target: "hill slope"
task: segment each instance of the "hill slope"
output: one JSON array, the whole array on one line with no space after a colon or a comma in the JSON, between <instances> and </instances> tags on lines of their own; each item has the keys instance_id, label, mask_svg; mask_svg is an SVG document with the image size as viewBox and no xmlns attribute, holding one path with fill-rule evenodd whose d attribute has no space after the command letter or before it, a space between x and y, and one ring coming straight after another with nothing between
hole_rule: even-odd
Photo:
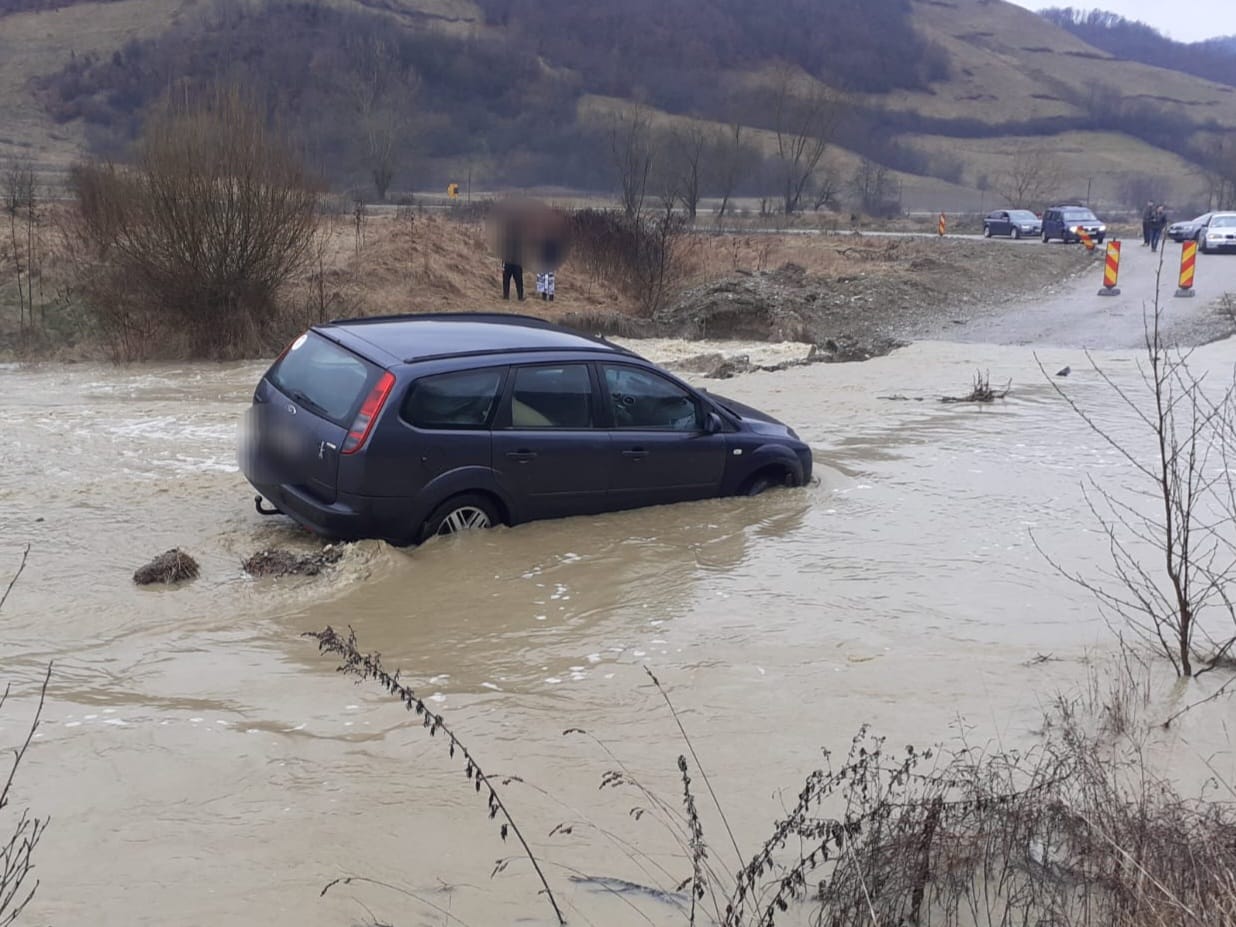
<instances>
[{"instance_id":1,"label":"hill slope","mask_svg":"<svg viewBox=\"0 0 1236 927\"><path fill-rule=\"evenodd\" d=\"M206 8L194 0L117 0L32 9L59 0L0 0L0 161L23 156L56 170L89 149L119 155L137 134L144 111L172 86L184 93L220 76L256 89L336 187L369 187L381 149L393 151L394 189L435 187L472 170L479 186L554 185L611 189L607 127L587 115L591 97L622 98L723 134L726 124L746 123L754 155L739 193L762 197L775 190L769 142L775 116L766 93L770 66L789 62L801 86L824 85L850 101L830 161L842 199L862 158L889 166L905 206L974 209L993 198L980 192L1019 150L1031 146L1052 156L1069 192L1089 187L1094 197L1111 204L1139 179L1154 179L1177 199L1200 199L1206 187L1199 166L1212 139L1236 128L1236 89L1103 52L1044 18L1000 0L779 0L757 5L741 0L643 0L607 5L549 0L341 0L332 5L281 0L247 6L225 0Z\"/></svg>"}]
</instances>

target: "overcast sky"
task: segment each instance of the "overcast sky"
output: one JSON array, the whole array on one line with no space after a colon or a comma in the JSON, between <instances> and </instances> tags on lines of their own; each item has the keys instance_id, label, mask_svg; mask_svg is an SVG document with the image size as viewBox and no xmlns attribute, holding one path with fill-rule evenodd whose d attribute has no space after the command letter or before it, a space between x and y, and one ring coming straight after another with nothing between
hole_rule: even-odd
<instances>
[{"instance_id":1,"label":"overcast sky","mask_svg":"<svg viewBox=\"0 0 1236 927\"><path fill-rule=\"evenodd\" d=\"M1206 38L1236 34L1236 0L1188 0L1184 2L1169 2L1165 0L1050 0L1012 0L1015 4L1034 10L1052 7L1072 7L1088 10L1097 8L1148 24L1177 41L1194 41Z\"/></svg>"}]
</instances>

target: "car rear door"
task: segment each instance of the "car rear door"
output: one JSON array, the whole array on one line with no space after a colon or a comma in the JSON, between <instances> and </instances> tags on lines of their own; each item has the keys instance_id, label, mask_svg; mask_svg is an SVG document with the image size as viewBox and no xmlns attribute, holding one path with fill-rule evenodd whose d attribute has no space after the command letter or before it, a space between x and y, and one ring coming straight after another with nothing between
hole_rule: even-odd
<instances>
[{"instance_id":1,"label":"car rear door","mask_svg":"<svg viewBox=\"0 0 1236 927\"><path fill-rule=\"evenodd\" d=\"M601 512L607 507L607 467L610 445L609 432L598 425L595 372L587 362L525 364L512 367L492 438L492 465L497 481L512 503L514 519L518 521Z\"/></svg>"},{"instance_id":2,"label":"car rear door","mask_svg":"<svg viewBox=\"0 0 1236 927\"><path fill-rule=\"evenodd\" d=\"M378 367L328 339L311 332L299 337L264 377L255 392L248 425L245 458L246 475L257 485L280 485L300 488L326 504L336 501L339 455L359 406L382 371Z\"/></svg>"},{"instance_id":3,"label":"car rear door","mask_svg":"<svg viewBox=\"0 0 1236 927\"><path fill-rule=\"evenodd\" d=\"M609 499L611 508L626 508L712 497L719 492L726 461L726 439L724 434L705 432L705 409L698 397L684 386L649 368L616 362L599 364L600 384L610 418L612 436L609 468Z\"/></svg>"}]
</instances>

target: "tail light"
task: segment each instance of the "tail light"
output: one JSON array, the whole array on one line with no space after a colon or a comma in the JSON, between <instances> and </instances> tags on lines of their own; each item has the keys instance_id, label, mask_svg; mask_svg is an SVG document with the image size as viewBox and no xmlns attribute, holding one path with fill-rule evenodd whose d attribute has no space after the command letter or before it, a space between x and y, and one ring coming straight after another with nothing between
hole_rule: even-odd
<instances>
[{"instance_id":1,"label":"tail light","mask_svg":"<svg viewBox=\"0 0 1236 927\"><path fill-rule=\"evenodd\" d=\"M395 382L395 376L388 371L383 373L362 404L350 428L341 450L341 454L352 454L359 450L364 444L376 419L388 397Z\"/></svg>"}]
</instances>

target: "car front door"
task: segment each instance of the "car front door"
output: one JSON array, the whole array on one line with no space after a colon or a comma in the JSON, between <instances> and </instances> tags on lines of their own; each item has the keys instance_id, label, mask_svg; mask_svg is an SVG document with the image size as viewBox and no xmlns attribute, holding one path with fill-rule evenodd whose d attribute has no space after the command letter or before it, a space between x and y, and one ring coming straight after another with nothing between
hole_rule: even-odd
<instances>
[{"instance_id":1,"label":"car front door","mask_svg":"<svg viewBox=\"0 0 1236 927\"><path fill-rule=\"evenodd\" d=\"M607 468L611 440L607 429L597 426L599 408L595 396L594 372L588 363L530 364L513 368L493 432L493 468L497 481L512 501L514 519L520 521L600 512L607 508Z\"/></svg>"},{"instance_id":2,"label":"car front door","mask_svg":"<svg viewBox=\"0 0 1236 927\"><path fill-rule=\"evenodd\" d=\"M1002 211L995 214L995 218L993 224L993 233L1003 235L1007 235L1011 234L1011 222L1008 213Z\"/></svg>"},{"instance_id":3,"label":"car front door","mask_svg":"<svg viewBox=\"0 0 1236 927\"><path fill-rule=\"evenodd\" d=\"M609 473L609 503L611 508L627 508L711 497L719 492L726 459L726 440L724 434L707 432L704 406L692 391L650 369L619 363L601 363L601 386L612 422Z\"/></svg>"}]
</instances>

